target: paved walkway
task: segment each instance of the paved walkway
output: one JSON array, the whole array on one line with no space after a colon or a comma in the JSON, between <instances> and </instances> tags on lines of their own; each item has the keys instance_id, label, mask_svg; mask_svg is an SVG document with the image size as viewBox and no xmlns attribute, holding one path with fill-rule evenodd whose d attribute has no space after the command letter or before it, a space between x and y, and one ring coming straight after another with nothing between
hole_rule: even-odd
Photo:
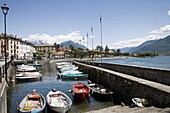
<instances>
[{"instance_id":1,"label":"paved walkway","mask_svg":"<svg viewBox=\"0 0 170 113\"><path fill-rule=\"evenodd\" d=\"M124 106L122 107L118 105L115 106L106 108L98 110L90 111L85 113L170 113L170 108L162 108L150 107L138 108L140 107L129 108L129 106Z\"/></svg>"}]
</instances>

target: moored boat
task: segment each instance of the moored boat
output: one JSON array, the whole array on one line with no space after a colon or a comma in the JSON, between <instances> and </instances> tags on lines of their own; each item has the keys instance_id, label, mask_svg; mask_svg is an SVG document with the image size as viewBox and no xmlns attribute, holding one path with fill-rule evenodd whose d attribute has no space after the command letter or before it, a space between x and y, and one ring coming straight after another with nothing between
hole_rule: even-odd
<instances>
[{"instance_id":1,"label":"moored boat","mask_svg":"<svg viewBox=\"0 0 170 113\"><path fill-rule=\"evenodd\" d=\"M88 85L91 91L91 97L92 95L94 99L100 101L112 101L113 103L113 95L114 93L110 90L106 88L105 87L98 84L92 83Z\"/></svg>"},{"instance_id":2,"label":"moored boat","mask_svg":"<svg viewBox=\"0 0 170 113\"><path fill-rule=\"evenodd\" d=\"M58 71L63 72L73 70L77 70L79 68L77 66L73 65L67 65L65 66L64 66Z\"/></svg>"},{"instance_id":3,"label":"moored boat","mask_svg":"<svg viewBox=\"0 0 170 113\"><path fill-rule=\"evenodd\" d=\"M24 72L16 74L15 78L18 80L32 80L35 79L33 80L40 79L41 79L42 75L40 72Z\"/></svg>"},{"instance_id":4,"label":"moored boat","mask_svg":"<svg viewBox=\"0 0 170 113\"><path fill-rule=\"evenodd\" d=\"M72 104L72 102L70 98L64 93L60 91L56 91L55 89L51 89L53 90L49 92L46 96L47 103L52 110L59 113L64 113L68 111Z\"/></svg>"},{"instance_id":5,"label":"moored boat","mask_svg":"<svg viewBox=\"0 0 170 113\"><path fill-rule=\"evenodd\" d=\"M87 79L88 78L88 74L84 74L80 73L81 74L69 74L61 75L62 80L78 80Z\"/></svg>"},{"instance_id":6,"label":"moored boat","mask_svg":"<svg viewBox=\"0 0 170 113\"><path fill-rule=\"evenodd\" d=\"M27 65L21 64L23 65L18 65L16 71L19 72L33 72L37 70L35 67Z\"/></svg>"},{"instance_id":7,"label":"moored boat","mask_svg":"<svg viewBox=\"0 0 170 113\"><path fill-rule=\"evenodd\" d=\"M86 85L82 83L79 82L79 83L74 84L72 89L73 93L73 94L76 98L80 100L84 100L88 95L89 97L90 92L90 88Z\"/></svg>"},{"instance_id":8,"label":"moored boat","mask_svg":"<svg viewBox=\"0 0 170 113\"><path fill-rule=\"evenodd\" d=\"M29 94L26 96L25 97L20 103L18 108L18 112L21 113L39 113L43 112L44 108L45 110L46 101L44 97L40 93L36 93L36 90L33 90L32 94Z\"/></svg>"}]
</instances>

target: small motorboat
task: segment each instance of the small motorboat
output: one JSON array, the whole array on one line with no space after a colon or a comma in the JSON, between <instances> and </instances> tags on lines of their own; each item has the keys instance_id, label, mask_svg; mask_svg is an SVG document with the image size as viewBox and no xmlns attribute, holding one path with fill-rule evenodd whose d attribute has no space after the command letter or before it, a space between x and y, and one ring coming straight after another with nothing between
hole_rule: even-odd
<instances>
[{"instance_id":1,"label":"small motorboat","mask_svg":"<svg viewBox=\"0 0 170 113\"><path fill-rule=\"evenodd\" d=\"M35 67L27 65L21 64L23 65L18 65L16 71L19 72L33 72L37 70Z\"/></svg>"},{"instance_id":2,"label":"small motorboat","mask_svg":"<svg viewBox=\"0 0 170 113\"><path fill-rule=\"evenodd\" d=\"M67 74L71 75L78 74L84 73L83 72L76 70L69 70L64 72L63 73L62 71L61 76L64 75L69 75Z\"/></svg>"},{"instance_id":3,"label":"small motorboat","mask_svg":"<svg viewBox=\"0 0 170 113\"><path fill-rule=\"evenodd\" d=\"M100 101L109 101L113 102L113 95L114 93L110 90L106 88L105 87L98 84L92 83L88 85L91 91L91 97L92 95L94 99Z\"/></svg>"},{"instance_id":4,"label":"small motorboat","mask_svg":"<svg viewBox=\"0 0 170 113\"><path fill-rule=\"evenodd\" d=\"M85 74L79 73L77 74L69 74L61 75L62 80L78 80L87 79L88 78L88 74Z\"/></svg>"},{"instance_id":5,"label":"small motorboat","mask_svg":"<svg viewBox=\"0 0 170 113\"><path fill-rule=\"evenodd\" d=\"M73 65L67 65L65 66L64 66L58 71L62 72L74 70L77 70L79 68L77 66Z\"/></svg>"},{"instance_id":6,"label":"small motorboat","mask_svg":"<svg viewBox=\"0 0 170 113\"><path fill-rule=\"evenodd\" d=\"M82 83L78 82L79 83L74 84L73 89L72 87L73 95L74 96L78 99L80 100L84 100L88 95L89 97L90 92L90 88L86 85Z\"/></svg>"},{"instance_id":7,"label":"small motorboat","mask_svg":"<svg viewBox=\"0 0 170 113\"><path fill-rule=\"evenodd\" d=\"M42 74L39 72L24 72L16 74L15 78L18 80L32 80L35 79L33 80L37 79L41 79L42 78Z\"/></svg>"},{"instance_id":8,"label":"small motorboat","mask_svg":"<svg viewBox=\"0 0 170 113\"><path fill-rule=\"evenodd\" d=\"M57 69L61 69L63 66L68 65L69 65L69 62L58 62L57 64L56 62L56 67Z\"/></svg>"},{"instance_id":9,"label":"small motorboat","mask_svg":"<svg viewBox=\"0 0 170 113\"><path fill-rule=\"evenodd\" d=\"M70 98L64 93L60 91L56 91L55 89L51 89L53 90L49 92L46 96L47 103L52 110L58 113L64 113L68 111L72 104L72 102Z\"/></svg>"},{"instance_id":10,"label":"small motorboat","mask_svg":"<svg viewBox=\"0 0 170 113\"><path fill-rule=\"evenodd\" d=\"M18 108L18 112L21 113L39 113L43 112L44 108L45 110L46 101L44 97L40 93L36 93L36 90L33 90L32 94L29 94L26 96L25 97L20 103Z\"/></svg>"}]
</instances>

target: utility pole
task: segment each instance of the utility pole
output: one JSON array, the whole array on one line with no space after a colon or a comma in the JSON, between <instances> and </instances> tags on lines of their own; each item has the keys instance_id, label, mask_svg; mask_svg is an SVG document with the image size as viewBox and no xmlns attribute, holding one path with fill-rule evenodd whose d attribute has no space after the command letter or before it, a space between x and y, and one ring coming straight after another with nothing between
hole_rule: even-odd
<instances>
[{"instance_id":1,"label":"utility pole","mask_svg":"<svg viewBox=\"0 0 170 113\"><path fill-rule=\"evenodd\" d=\"M102 48L102 16L100 14L100 21L101 33L101 50ZM102 51L101 53L101 64L102 62Z\"/></svg>"}]
</instances>

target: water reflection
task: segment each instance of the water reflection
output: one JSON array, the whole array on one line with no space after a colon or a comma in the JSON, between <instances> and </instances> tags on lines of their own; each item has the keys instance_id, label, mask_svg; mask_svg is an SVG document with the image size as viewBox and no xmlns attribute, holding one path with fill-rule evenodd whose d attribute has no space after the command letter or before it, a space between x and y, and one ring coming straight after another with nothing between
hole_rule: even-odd
<instances>
[{"instance_id":1,"label":"water reflection","mask_svg":"<svg viewBox=\"0 0 170 113\"><path fill-rule=\"evenodd\" d=\"M73 84L77 83L77 81L75 80L71 81L65 81L59 80L57 79L55 63L51 63L53 64L46 64L39 68L39 71L41 71L43 76L41 81L31 81L23 82L19 81L15 82L9 86L8 93L8 113L17 113L17 107L22 99L29 93L31 93L33 89L35 89L45 97L49 91L53 88L57 89L67 94L73 102L72 106L69 111L69 113L79 113L97 109L104 108L108 106L112 106L114 104L110 102L99 102L95 100L91 97L87 98L86 100L81 102L77 102L72 95L73 94L67 91L71 89L72 89ZM53 113L53 111L49 109L49 108L47 105L45 112L46 113ZM87 84L87 80L84 80L80 82Z\"/></svg>"}]
</instances>

